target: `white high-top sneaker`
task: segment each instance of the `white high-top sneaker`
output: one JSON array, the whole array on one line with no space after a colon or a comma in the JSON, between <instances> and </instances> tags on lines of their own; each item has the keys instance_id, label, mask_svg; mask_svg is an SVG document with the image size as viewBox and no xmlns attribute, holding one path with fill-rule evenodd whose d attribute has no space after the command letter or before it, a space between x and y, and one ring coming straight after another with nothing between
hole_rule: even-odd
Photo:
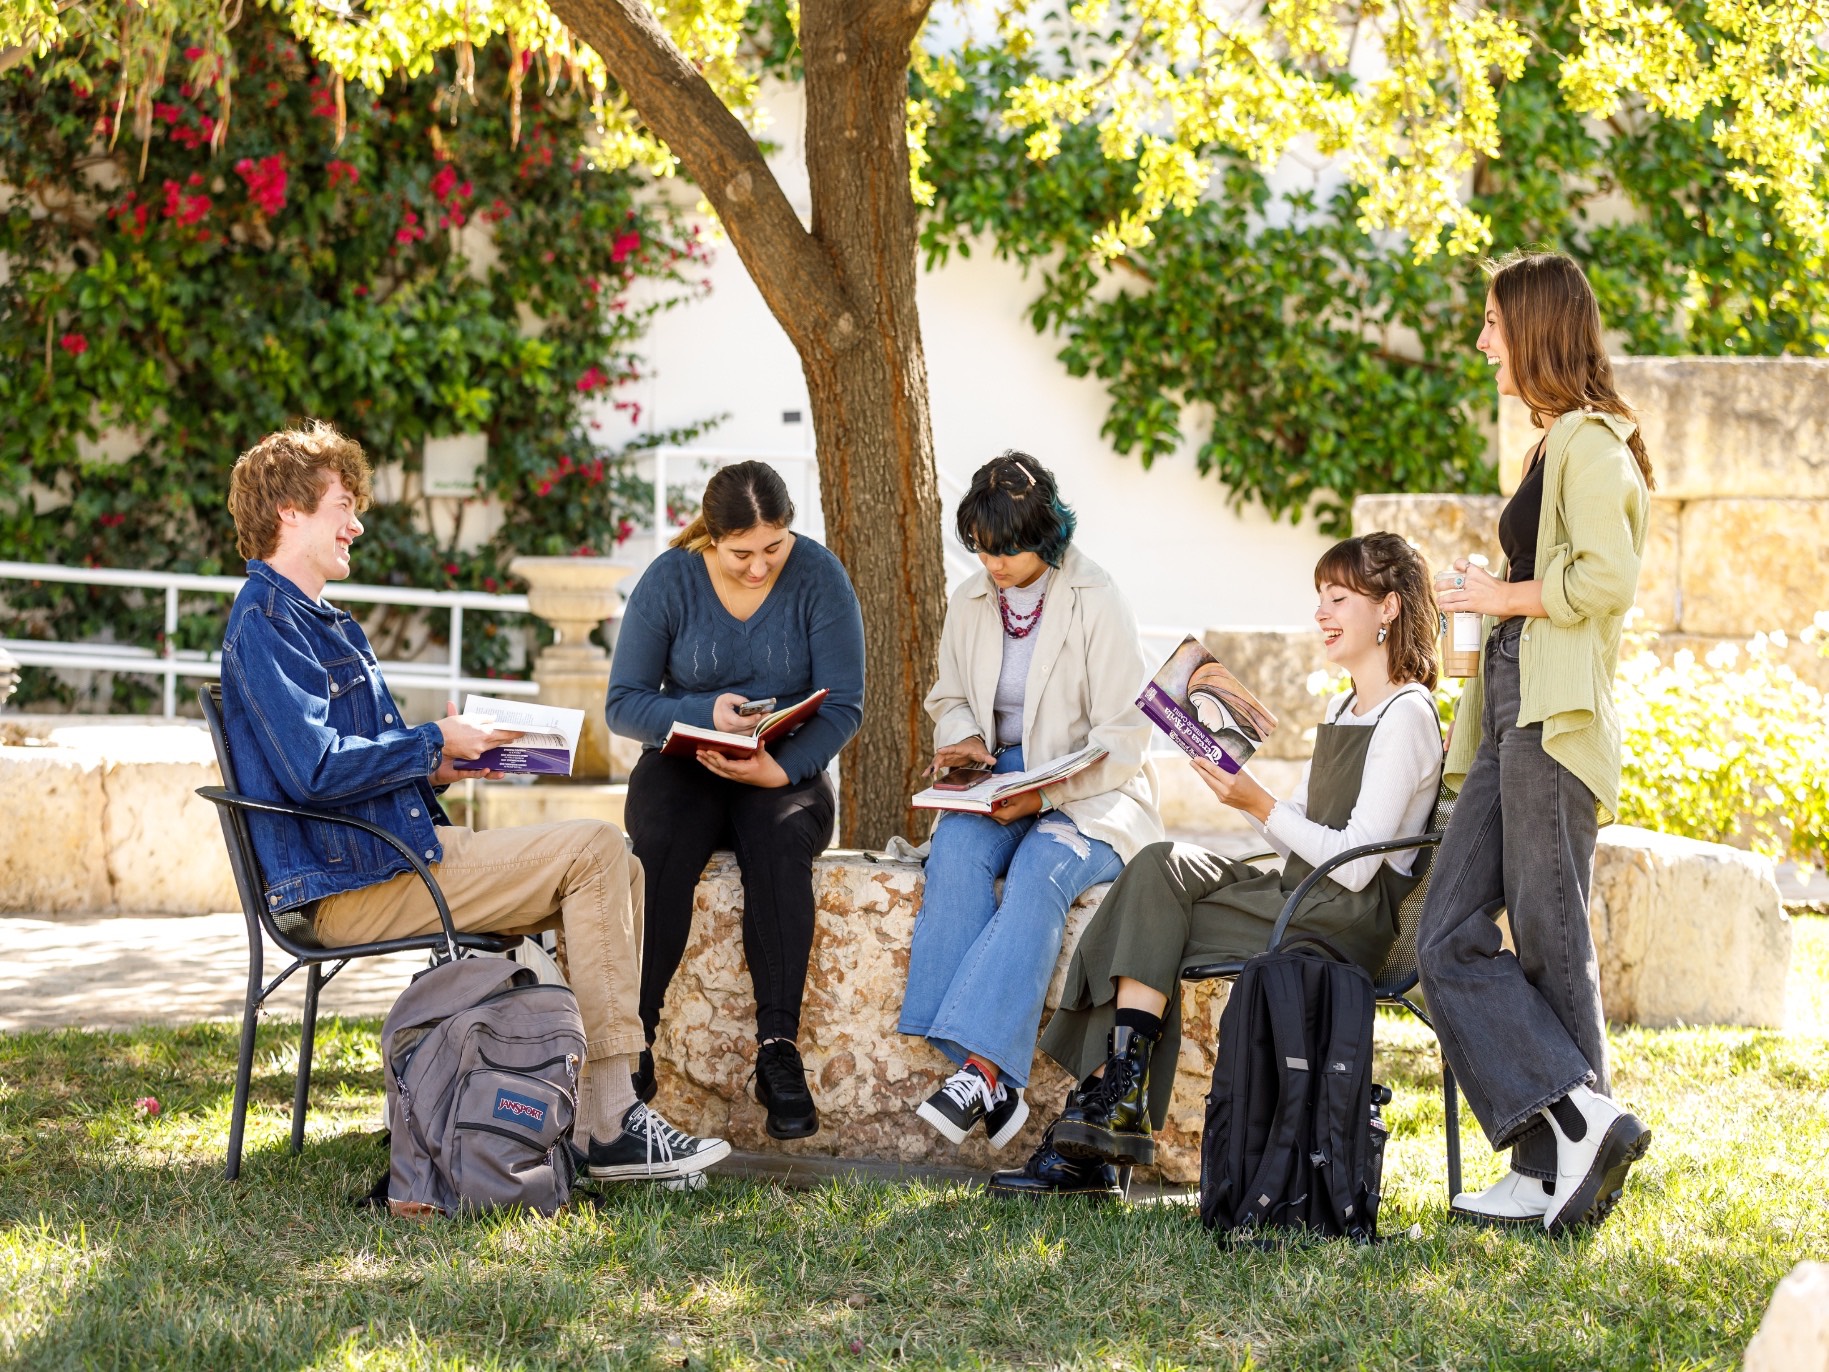
<instances>
[{"instance_id":1,"label":"white high-top sneaker","mask_svg":"<svg viewBox=\"0 0 1829 1372\"><path fill-rule=\"evenodd\" d=\"M1551 1236L1603 1221L1619 1199L1631 1164L1642 1158L1650 1145L1650 1131L1637 1118L1586 1086L1575 1086L1566 1098L1579 1112L1584 1126L1580 1137L1571 1139L1548 1107L1541 1112L1549 1122L1557 1142L1557 1172L1554 1194L1542 1221Z\"/></svg>"},{"instance_id":2,"label":"white high-top sneaker","mask_svg":"<svg viewBox=\"0 0 1829 1372\"><path fill-rule=\"evenodd\" d=\"M1498 1182L1478 1193L1461 1192L1451 1201L1451 1215L1481 1223L1499 1225L1540 1224L1553 1201L1542 1180L1509 1170Z\"/></svg>"}]
</instances>

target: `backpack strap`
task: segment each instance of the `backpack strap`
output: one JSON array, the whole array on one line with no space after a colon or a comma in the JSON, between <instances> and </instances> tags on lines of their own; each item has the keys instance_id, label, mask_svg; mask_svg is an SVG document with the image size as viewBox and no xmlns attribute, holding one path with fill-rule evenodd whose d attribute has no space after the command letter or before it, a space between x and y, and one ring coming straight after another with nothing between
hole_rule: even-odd
<instances>
[{"instance_id":1,"label":"backpack strap","mask_svg":"<svg viewBox=\"0 0 1829 1372\"><path fill-rule=\"evenodd\" d=\"M1315 1153L1312 1159L1341 1231L1346 1234L1363 1227L1365 1217L1358 1212L1354 1191L1354 1147L1359 1127L1369 1120L1369 1102L1359 1080L1367 1073L1363 1055L1370 1042L1372 1004L1362 977L1329 971L1323 980L1327 988L1330 1028L1317 1094Z\"/></svg>"},{"instance_id":2,"label":"backpack strap","mask_svg":"<svg viewBox=\"0 0 1829 1372\"><path fill-rule=\"evenodd\" d=\"M1311 1065L1308 1061L1300 1010L1303 997L1301 972L1289 959L1271 959L1263 965L1265 1006L1270 1024L1278 1085L1277 1107L1266 1136L1265 1149L1256 1172L1241 1194L1244 1223L1251 1228L1263 1225L1280 1200L1296 1161L1296 1151L1307 1127Z\"/></svg>"}]
</instances>

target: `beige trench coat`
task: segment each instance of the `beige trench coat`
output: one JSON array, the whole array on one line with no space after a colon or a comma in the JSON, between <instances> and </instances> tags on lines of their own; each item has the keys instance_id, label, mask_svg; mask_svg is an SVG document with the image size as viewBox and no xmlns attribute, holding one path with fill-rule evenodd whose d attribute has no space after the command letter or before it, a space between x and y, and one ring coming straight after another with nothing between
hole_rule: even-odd
<instances>
[{"instance_id":1,"label":"beige trench coat","mask_svg":"<svg viewBox=\"0 0 1829 1372\"><path fill-rule=\"evenodd\" d=\"M1153 727L1134 703L1151 670L1143 653L1133 612L1106 572L1071 544L1048 586L1025 690L1022 744L1025 763L1034 767L1095 743L1108 750L1101 762L1046 790L1047 799L1087 835L1110 844L1126 863L1146 845L1166 838L1157 805L1157 778L1147 753ZM1000 673L1004 639L995 586L987 573L971 577L951 598L941 638L939 676L924 704L934 722L936 749L976 737L995 740L994 699Z\"/></svg>"}]
</instances>

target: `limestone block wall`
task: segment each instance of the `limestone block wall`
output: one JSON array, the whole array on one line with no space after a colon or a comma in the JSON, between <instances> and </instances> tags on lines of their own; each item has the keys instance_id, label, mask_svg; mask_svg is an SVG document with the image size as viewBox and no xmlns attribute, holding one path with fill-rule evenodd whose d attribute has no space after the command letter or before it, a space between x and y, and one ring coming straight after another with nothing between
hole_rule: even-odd
<instances>
[{"instance_id":1,"label":"limestone block wall","mask_svg":"<svg viewBox=\"0 0 1829 1372\"><path fill-rule=\"evenodd\" d=\"M748 1095L755 1050L754 1001L741 948L742 897L737 868L728 853L716 857L698 887L693 934L668 999L656 1051L660 1111L697 1131L729 1137L738 1148L834 1156L941 1162L980 1168L1015 1166L1031 1151L1071 1084L1065 1074L1039 1055L1028 1094L1032 1115L1020 1136L998 1154L991 1153L981 1130L957 1150L914 1117L913 1110L952 1072L951 1064L922 1041L896 1033L923 879L921 864L835 851L815 863L817 921L800 1041L823 1122L819 1135L786 1144L767 1138L762 1109ZM1198 1143L1225 987L1207 983L1191 990L1171 1118L1159 1142L1158 1157L1166 1178L1187 1183L1198 1179ZM1106 888L1101 886L1084 895L1070 913L1067 937L1047 996L1050 1009L1057 1004L1070 955Z\"/></svg>"},{"instance_id":2,"label":"limestone block wall","mask_svg":"<svg viewBox=\"0 0 1829 1372\"><path fill-rule=\"evenodd\" d=\"M214 807L194 794L196 787L221 784L207 732L193 725L134 724L48 727L28 739L16 725L8 734L16 741L0 747L0 911L124 911L183 914L240 909Z\"/></svg>"},{"instance_id":3,"label":"limestone block wall","mask_svg":"<svg viewBox=\"0 0 1829 1372\"><path fill-rule=\"evenodd\" d=\"M1613 1021L1659 1027L1687 1024L1728 1024L1783 1028L1785 1019L1786 985L1793 935L1769 861L1737 849L1617 824L1602 830L1595 857L1589 922L1599 962L1604 1005Z\"/></svg>"}]
</instances>

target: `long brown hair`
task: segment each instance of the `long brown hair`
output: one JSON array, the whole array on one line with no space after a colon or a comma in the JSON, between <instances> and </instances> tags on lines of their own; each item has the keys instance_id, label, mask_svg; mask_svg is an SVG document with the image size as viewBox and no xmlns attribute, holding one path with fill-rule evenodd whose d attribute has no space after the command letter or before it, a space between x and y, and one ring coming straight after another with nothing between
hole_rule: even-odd
<instances>
[{"instance_id":1,"label":"long brown hair","mask_svg":"<svg viewBox=\"0 0 1829 1372\"><path fill-rule=\"evenodd\" d=\"M1597 409L1637 423L1636 413L1619 395L1604 344L1597 299L1581 267L1565 254L1516 251L1486 264L1492 300L1498 312L1512 379L1537 428L1546 428L1559 416L1578 410ZM1626 440L1649 490L1655 486L1650 459L1638 429Z\"/></svg>"},{"instance_id":2,"label":"long brown hair","mask_svg":"<svg viewBox=\"0 0 1829 1372\"><path fill-rule=\"evenodd\" d=\"M1429 568L1421 555L1402 536L1381 530L1339 542L1324 553L1315 568L1314 579L1317 590L1327 582L1379 600L1395 592L1400 604L1385 645L1390 679L1398 683L1420 682L1433 691L1437 681L1436 641L1439 619Z\"/></svg>"},{"instance_id":3,"label":"long brown hair","mask_svg":"<svg viewBox=\"0 0 1829 1372\"><path fill-rule=\"evenodd\" d=\"M670 541L670 546L701 553L725 537L759 526L785 528L791 524L796 511L783 479L773 468L760 461L748 460L720 468L708 480L697 516Z\"/></svg>"}]
</instances>

